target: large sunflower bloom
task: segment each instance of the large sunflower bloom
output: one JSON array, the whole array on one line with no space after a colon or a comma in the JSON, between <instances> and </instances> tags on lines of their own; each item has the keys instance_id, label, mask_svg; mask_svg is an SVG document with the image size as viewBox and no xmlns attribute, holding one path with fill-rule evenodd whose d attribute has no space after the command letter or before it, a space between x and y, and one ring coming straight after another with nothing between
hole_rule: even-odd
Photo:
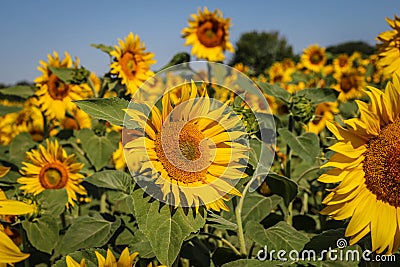
<instances>
[{"instance_id":1,"label":"large sunflower bloom","mask_svg":"<svg viewBox=\"0 0 400 267\"><path fill-rule=\"evenodd\" d=\"M154 54L149 52L145 52L145 44L141 42L138 35L134 35L131 31L124 41L118 38L119 46L115 46L114 50L110 52L111 56L115 57L115 61L111 64L110 69L111 67L110 73L118 75L122 84L126 85L127 90L126 94L132 96L145 81L154 74L150 69L150 66L156 62L153 58Z\"/></svg>"},{"instance_id":2,"label":"large sunflower bloom","mask_svg":"<svg viewBox=\"0 0 400 267\"><path fill-rule=\"evenodd\" d=\"M92 92L89 86L78 85L74 84L67 84L60 80L55 74L50 71L49 66L53 67L68 68L78 68L79 60L73 62L69 54L65 52L65 56L63 60L60 59L57 52L53 52L53 56L49 54L48 57L48 62L40 61L41 66L37 69L42 72L42 75L34 80L39 90L35 92L39 99L39 103L46 116L51 119L55 118L61 121L65 116L65 112L78 107L71 101L80 100L92 96Z\"/></svg>"},{"instance_id":3,"label":"large sunflower bloom","mask_svg":"<svg viewBox=\"0 0 400 267\"><path fill-rule=\"evenodd\" d=\"M400 18L396 16L393 20L386 18L387 22L393 30L384 32L377 36L377 40L381 42L378 46L379 51L379 55L381 58L378 63L383 67L383 71L385 75L389 75L399 70L400 68Z\"/></svg>"},{"instance_id":4,"label":"large sunflower bloom","mask_svg":"<svg viewBox=\"0 0 400 267\"><path fill-rule=\"evenodd\" d=\"M351 218L344 235L351 237L350 244L354 244L371 232L372 250L378 253L392 254L397 250L400 244L400 200L399 196L400 188L400 164L400 84L399 77L395 75L392 82L388 83L384 92L370 86L367 93L372 103L368 104L357 100L360 112L360 118L346 120L347 130L335 123L328 123L328 128L339 141L329 148L336 152L323 167L334 167L320 177L319 181L326 183L340 183L322 202L328 206L321 212L338 220Z\"/></svg>"},{"instance_id":5,"label":"large sunflower bloom","mask_svg":"<svg viewBox=\"0 0 400 267\"><path fill-rule=\"evenodd\" d=\"M304 67L312 71L316 72L320 72L323 68L324 64L325 66L326 58L325 49L315 44L310 46L305 49L304 50L302 55L301 56L301 62Z\"/></svg>"},{"instance_id":6,"label":"large sunflower bloom","mask_svg":"<svg viewBox=\"0 0 400 267\"><path fill-rule=\"evenodd\" d=\"M231 25L230 18L224 19L221 11L217 9L212 13L205 7L203 12L199 7L198 11L198 15L194 14L191 15L194 20L189 20L189 27L182 30L182 35L186 40L185 45L192 45L192 54L200 58L206 59L210 61L222 61L225 59L224 52L227 50L233 53L234 49L232 45L229 41L229 28Z\"/></svg>"},{"instance_id":7,"label":"large sunflower bloom","mask_svg":"<svg viewBox=\"0 0 400 267\"><path fill-rule=\"evenodd\" d=\"M73 206L75 201L77 200L77 193L81 195L86 195L87 193L84 187L80 184L84 177L82 174L78 173L83 167L83 163L77 163L75 155L67 155L66 151L58 144L57 140L53 141L46 140L46 148L40 144L37 150L33 150L26 153L27 159L31 162L23 162L24 167L22 167L21 173L23 176L16 181L19 183L24 185L19 188L26 193L32 193L36 195L46 190L60 189L65 188L68 195L68 204Z\"/></svg>"},{"instance_id":8,"label":"large sunflower bloom","mask_svg":"<svg viewBox=\"0 0 400 267\"><path fill-rule=\"evenodd\" d=\"M170 98L171 91L164 95L162 99L162 108L152 107L150 120L143 113L136 110L128 109L127 114L134 120L138 122L145 131L145 136L126 142L124 147L126 151L125 157L129 168L132 170L131 163L136 163L138 158L146 156L141 169L141 174L148 173L155 182L155 192L162 192L163 199L173 206L199 207L203 205L214 210L229 210L223 200L228 200L228 194L240 195L239 191L233 186L233 182L245 176L242 170L246 164L248 147L238 141L247 133L240 128L240 118L229 113L229 107L225 104L221 104L217 109L211 109L217 103L211 102L204 84L202 89L203 95L197 98L198 89L194 82L186 83L177 88L181 92L179 100L172 108Z\"/></svg>"}]
</instances>

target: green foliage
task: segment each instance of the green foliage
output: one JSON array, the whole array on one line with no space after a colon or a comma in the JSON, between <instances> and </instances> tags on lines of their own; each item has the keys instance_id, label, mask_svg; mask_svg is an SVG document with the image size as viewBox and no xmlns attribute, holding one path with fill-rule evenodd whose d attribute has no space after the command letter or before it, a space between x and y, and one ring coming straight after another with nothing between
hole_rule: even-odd
<instances>
[{"instance_id":1,"label":"green foliage","mask_svg":"<svg viewBox=\"0 0 400 267\"><path fill-rule=\"evenodd\" d=\"M305 234L300 233L295 229L291 226L285 222L280 222L274 226L267 229L264 229L262 225L251 220L246 226L246 231L251 239L255 242L262 246L267 246L269 250L273 250L277 251L282 250L287 251L287 252L292 250L301 251L306 243L310 240Z\"/></svg>"},{"instance_id":2,"label":"green foliage","mask_svg":"<svg viewBox=\"0 0 400 267\"><path fill-rule=\"evenodd\" d=\"M158 260L163 264L170 266L176 259L184 240L190 236L190 234L198 231L204 226L205 222L204 214L200 213L196 214L194 210L181 208L174 209L169 206L156 201L148 202L152 199L143 196L143 191L139 189L134 191L132 195L134 200L135 216L139 224L139 228L144 234L150 242L151 245Z\"/></svg>"},{"instance_id":3,"label":"green foliage","mask_svg":"<svg viewBox=\"0 0 400 267\"><path fill-rule=\"evenodd\" d=\"M94 214L94 216L83 216L76 218L68 229L57 247L57 251L62 254L65 255L80 249L104 246L111 237L120 225L121 222L118 218L115 222L108 221L104 219L98 214Z\"/></svg>"},{"instance_id":4,"label":"green foliage","mask_svg":"<svg viewBox=\"0 0 400 267\"><path fill-rule=\"evenodd\" d=\"M119 98L115 97L113 98L97 98L84 100L80 100L75 102L78 106L80 108L94 118L99 119L105 120L113 124L121 126L124 124L124 118L125 114L124 109L128 108L129 101Z\"/></svg>"},{"instance_id":5,"label":"green foliage","mask_svg":"<svg viewBox=\"0 0 400 267\"><path fill-rule=\"evenodd\" d=\"M286 58L291 58L294 56L292 46L288 44L286 38L279 36L279 32L258 32L255 31L242 34L236 44L236 51L229 65L233 65L237 63L242 63L254 70L256 76L264 72L267 68L271 66L273 62L282 60Z\"/></svg>"},{"instance_id":6,"label":"green foliage","mask_svg":"<svg viewBox=\"0 0 400 267\"><path fill-rule=\"evenodd\" d=\"M118 133L114 132L107 133L103 136L99 136L93 131L89 129L83 129L77 132L77 136L81 141L83 150L87 153L87 156L97 172L109 164L111 159L112 154L117 148L120 137Z\"/></svg>"},{"instance_id":7,"label":"green foliage","mask_svg":"<svg viewBox=\"0 0 400 267\"><path fill-rule=\"evenodd\" d=\"M31 242L34 247L43 252L51 253L57 244L59 237L59 226L57 222L53 216L49 215L47 216L43 216L39 218L32 221L26 221L22 222L22 226L26 232L28 238Z\"/></svg>"},{"instance_id":8,"label":"green foliage","mask_svg":"<svg viewBox=\"0 0 400 267\"><path fill-rule=\"evenodd\" d=\"M0 96L5 97L16 97L22 99L26 99L30 97L34 94L34 87L29 85L16 85L14 86L0 89Z\"/></svg>"}]
</instances>

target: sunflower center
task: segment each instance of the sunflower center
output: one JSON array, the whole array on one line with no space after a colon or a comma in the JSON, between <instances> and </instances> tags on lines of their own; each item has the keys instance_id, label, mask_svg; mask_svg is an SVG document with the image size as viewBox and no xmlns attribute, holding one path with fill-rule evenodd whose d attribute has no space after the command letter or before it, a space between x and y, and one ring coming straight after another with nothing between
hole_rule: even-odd
<instances>
[{"instance_id":1,"label":"sunflower center","mask_svg":"<svg viewBox=\"0 0 400 267\"><path fill-rule=\"evenodd\" d=\"M358 80L354 74L343 74L340 80L340 87L342 92L346 93L350 91L354 88L358 88L359 87L359 83Z\"/></svg>"},{"instance_id":2,"label":"sunflower center","mask_svg":"<svg viewBox=\"0 0 400 267\"><path fill-rule=\"evenodd\" d=\"M64 129L68 129L79 130L80 128L78 123L75 119L68 117L66 117L63 122L63 127Z\"/></svg>"},{"instance_id":3,"label":"sunflower center","mask_svg":"<svg viewBox=\"0 0 400 267\"><path fill-rule=\"evenodd\" d=\"M199 25L199 27L197 31L197 36L200 43L206 47L210 48L220 46L223 42L225 34L224 28L222 24L217 21L213 20L208 20Z\"/></svg>"},{"instance_id":4,"label":"sunflower center","mask_svg":"<svg viewBox=\"0 0 400 267\"><path fill-rule=\"evenodd\" d=\"M135 75L137 68L137 63L134 54L130 52L125 52L121 59L121 67L123 72L130 77L132 77Z\"/></svg>"},{"instance_id":5,"label":"sunflower center","mask_svg":"<svg viewBox=\"0 0 400 267\"><path fill-rule=\"evenodd\" d=\"M48 91L51 97L56 100L61 100L68 96L69 90L69 85L61 81L56 75L52 73L49 77L48 86Z\"/></svg>"},{"instance_id":6,"label":"sunflower center","mask_svg":"<svg viewBox=\"0 0 400 267\"><path fill-rule=\"evenodd\" d=\"M67 171L63 165L61 163L57 162L54 162L46 164L40 171L39 178L39 180L44 189L60 189L65 187L67 183L68 179Z\"/></svg>"},{"instance_id":7,"label":"sunflower center","mask_svg":"<svg viewBox=\"0 0 400 267\"><path fill-rule=\"evenodd\" d=\"M340 56L339 59L339 65L341 68L345 67L348 63L347 57L343 56Z\"/></svg>"},{"instance_id":8,"label":"sunflower center","mask_svg":"<svg viewBox=\"0 0 400 267\"><path fill-rule=\"evenodd\" d=\"M204 180L210 162L209 149L203 141L205 137L197 127L197 126L190 122L173 122L163 126L162 132L157 134L155 142L155 150L159 160L167 172L169 177L180 182L187 184L197 182Z\"/></svg>"},{"instance_id":9,"label":"sunflower center","mask_svg":"<svg viewBox=\"0 0 400 267\"><path fill-rule=\"evenodd\" d=\"M316 65L320 63L322 61L323 57L320 53L316 52L312 54L310 58L310 62L313 64L317 64Z\"/></svg>"},{"instance_id":10,"label":"sunflower center","mask_svg":"<svg viewBox=\"0 0 400 267\"><path fill-rule=\"evenodd\" d=\"M400 207L400 128L400 117L392 123L383 128L378 136L370 140L367 146L363 163L363 169L365 173L365 182L367 187L377 198L377 199L396 207Z\"/></svg>"}]
</instances>

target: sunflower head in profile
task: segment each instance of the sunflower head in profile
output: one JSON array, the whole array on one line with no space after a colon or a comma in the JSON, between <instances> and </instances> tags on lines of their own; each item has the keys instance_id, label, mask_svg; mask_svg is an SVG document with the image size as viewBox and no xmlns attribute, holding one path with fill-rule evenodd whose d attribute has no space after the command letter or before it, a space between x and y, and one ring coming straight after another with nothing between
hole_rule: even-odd
<instances>
[{"instance_id":1,"label":"sunflower head in profile","mask_svg":"<svg viewBox=\"0 0 400 267\"><path fill-rule=\"evenodd\" d=\"M246 133L239 117L231 111L228 105L209 98L205 83L200 88L193 82L183 84L164 94L159 104L150 109L150 118L138 109L126 109L127 115L139 124L144 131L143 136L130 140L124 140L125 157L130 171L136 167L129 166L137 163L139 158L142 163L137 181L140 185L140 177L147 177L145 181L150 181L151 185L147 186L146 192L173 206L194 207L197 211L200 206L218 211L228 209L224 201L228 200L228 194L240 195L239 191L234 187L234 183L245 177L244 170L247 164L248 152ZM171 105L170 96L174 90L180 91L179 100ZM202 92L201 96L197 92Z\"/></svg>"},{"instance_id":2,"label":"sunflower head in profile","mask_svg":"<svg viewBox=\"0 0 400 267\"><path fill-rule=\"evenodd\" d=\"M354 244L369 233L371 234L372 244L372 250L380 253L393 254L400 245L400 200L399 196L400 188L400 95L400 84L399 77L395 75L392 82L388 83L384 93L376 88L369 87L368 95L370 99L370 104L356 100L360 113L360 118L353 118L345 121L346 129L335 123L328 123L328 128L336 137L339 141L329 148L336 152L322 168L331 168L325 173L318 180L325 183L341 183L332 190L322 202L327 205L321 212L337 220L350 218L345 235L351 237L350 244Z\"/></svg>"},{"instance_id":3,"label":"sunflower head in profile","mask_svg":"<svg viewBox=\"0 0 400 267\"><path fill-rule=\"evenodd\" d=\"M301 56L301 62L304 67L312 71L316 72L320 72L323 68L326 62L326 56L325 49L315 44L308 47L304 50L302 55Z\"/></svg>"},{"instance_id":4,"label":"sunflower head in profile","mask_svg":"<svg viewBox=\"0 0 400 267\"><path fill-rule=\"evenodd\" d=\"M191 53L199 58L206 59L210 61L222 61L225 59L224 52L227 50L234 53L234 49L232 45L229 41L229 28L231 25L230 18L223 18L221 11L217 9L213 12L211 12L205 7L203 11L199 8L198 10L198 14L191 14L192 18L189 22L189 27L182 30L182 35L186 40L185 45L192 45L192 51Z\"/></svg>"},{"instance_id":5,"label":"sunflower head in profile","mask_svg":"<svg viewBox=\"0 0 400 267\"><path fill-rule=\"evenodd\" d=\"M360 97L363 95L364 89L366 85L365 79L363 74L356 69L351 69L348 71L338 72L333 75L337 82L337 84L332 86L332 87L339 92L338 100L342 102L346 102L348 100Z\"/></svg>"},{"instance_id":6,"label":"sunflower head in profile","mask_svg":"<svg viewBox=\"0 0 400 267\"><path fill-rule=\"evenodd\" d=\"M121 83L126 86L126 94L132 96L145 81L154 74L150 69L150 66L156 62L153 58L154 54L150 52L146 52L145 44L141 42L138 35L135 35L131 32L124 40L118 39L119 46L115 46L114 50L109 53L115 58L110 67L110 72L117 75L121 79Z\"/></svg>"},{"instance_id":7,"label":"sunflower head in profile","mask_svg":"<svg viewBox=\"0 0 400 267\"><path fill-rule=\"evenodd\" d=\"M50 70L49 66L61 68L77 68L79 64L79 59L73 62L69 54L65 51L65 56L63 60L61 60L57 52L53 52L53 56L49 54L48 57L48 62L40 61L41 66L37 69L42 72L42 75L34 80L38 89L35 94L37 95L39 104L42 110L49 119L56 119L61 120L65 117L65 113L77 107L72 101L75 100L80 100L92 96L92 92L89 86L83 86L76 84L68 84L64 82L55 74Z\"/></svg>"},{"instance_id":8,"label":"sunflower head in profile","mask_svg":"<svg viewBox=\"0 0 400 267\"><path fill-rule=\"evenodd\" d=\"M21 172L23 176L17 179L18 184L19 183L23 185L19 188L26 193L31 193L36 195L46 190L52 190L65 188L68 195L68 204L74 207L74 203L77 199L77 194L86 195L87 193L85 189L81 184L84 176L78 172L83 168L83 164L76 162L76 158L75 155L67 155L66 151L60 146L57 140L53 141L46 140L46 147L39 145L38 149L27 152L26 156L29 162L23 162L24 167L22 167Z\"/></svg>"},{"instance_id":9,"label":"sunflower head in profile","mask_svg":"<svg viewBox=\"0 0 400 267\"><path fill-rule=\"evenodd\" d=\"M385 19L389 25L392 29L392 30L384 32L378 35L376 39L381 42L378 46L379 52L380 61L378 63L383 67L384 75L390 75L400 69L400 18L396 16L393 20L388 18Z\"/></svg>"},{"instance_id":10,"label":"sunflower head in profile","mask_svg":"<svg viewBox=\"0 0 400 267\"><path fill-rule=\"evenodd\" d=\"M326 123L327 121L332 120L333 120L334 116L334 114L339 112L338 107L338 103L336 102L325 102L321 103L316 106L315 113L313 119L309 122L307 126L307 130L308 132L312 132L316 134L320 133L324 128L325 130Z\"/></svg>"}]
</instances>

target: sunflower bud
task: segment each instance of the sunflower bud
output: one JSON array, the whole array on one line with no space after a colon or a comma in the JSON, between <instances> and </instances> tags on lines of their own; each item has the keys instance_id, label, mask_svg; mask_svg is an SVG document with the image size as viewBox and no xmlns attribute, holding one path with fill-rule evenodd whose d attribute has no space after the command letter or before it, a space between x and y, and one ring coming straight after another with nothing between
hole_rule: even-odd
<instances>
[{"instance_id":1,"label":"sunflower bud","mask_svg":"<svg viewBox=\"0 0 400 267\"><path fill-rule=\"evenodd\" d=\"M293 99L290 109L293 116L295 120L307 123L311 120L314 114L315 110L315 106L312 102L311 100L304 96L294 96Z\"/></svg>"}]
</instances>

